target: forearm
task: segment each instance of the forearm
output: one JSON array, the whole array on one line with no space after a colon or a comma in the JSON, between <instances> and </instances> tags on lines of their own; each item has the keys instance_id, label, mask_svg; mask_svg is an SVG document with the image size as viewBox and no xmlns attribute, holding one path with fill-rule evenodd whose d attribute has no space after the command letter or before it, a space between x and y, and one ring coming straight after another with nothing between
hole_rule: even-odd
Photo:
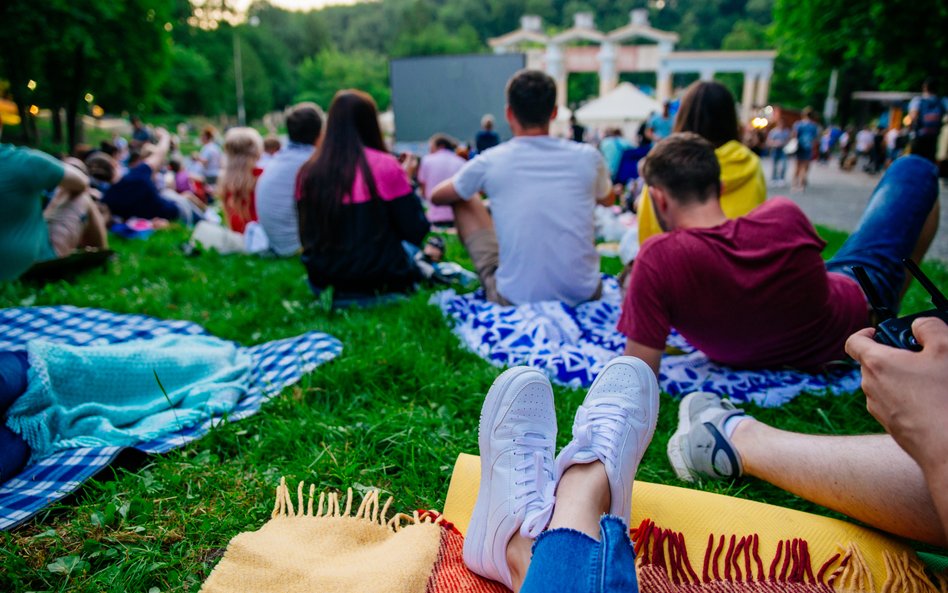
<instances>
[{"instance_id":1,"label":"forearm","mask_svg":"<svg viewBox=\"0 0 948 593\"><path fill-rule=\"evenodd\" d=\"M927 464L931 467L922 467L923 473L933 502L940 521L943 534L948 534L948 459L943 459L935 463Z\"/></svg>"}]
</instances>

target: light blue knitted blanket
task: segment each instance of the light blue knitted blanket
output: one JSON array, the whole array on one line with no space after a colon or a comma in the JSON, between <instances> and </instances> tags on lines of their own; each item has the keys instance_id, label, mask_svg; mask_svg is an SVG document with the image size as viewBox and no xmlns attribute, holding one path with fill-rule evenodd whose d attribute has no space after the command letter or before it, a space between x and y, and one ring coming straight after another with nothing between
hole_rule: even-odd
<instances>
[{"instance_id":1,"label":"light blue knitted blanket","mask_svg":"<svg viewBox=\"0 0 948 593\"><path fill-rule=\"evenodd\" d=\"M209 417L228 413L248 390L251 359L234 344L211 336L166 335L153 339L98 346L72 346L43 341L30 342L27 349L30 363L28 391L8 409L8 426L23 436L33 450L33 459L76 447L126 446L156 438L192 426Z\"/></svg>"}]
</instances>

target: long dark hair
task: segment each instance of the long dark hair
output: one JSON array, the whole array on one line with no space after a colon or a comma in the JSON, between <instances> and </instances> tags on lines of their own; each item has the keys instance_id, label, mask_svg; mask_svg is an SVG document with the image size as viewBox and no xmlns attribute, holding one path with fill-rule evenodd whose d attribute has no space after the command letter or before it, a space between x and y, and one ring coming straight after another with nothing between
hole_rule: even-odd
<instances>
[{"instance_id":1,"label":"long dark hair","mask_svg":"<svg viewBox=\"0 0 948 593\"><path fill-rule=\"evenodd\" d=\"M715 81L697 81L689 86L682 99L674 124L674 132L693 132L708 140L717 148L732 140L738 140L740 133L738 124L735 99L727 87Z\"/></svg>"},{"instance_id":2,"label":"long dark hair","mask_svg":"<svg viewBox=\"0 0 948 593\"><path fill-rule=\"evenodd\" d=\"M375 181L365 156L365 149L370 148L382 151L386 150L378 120L378 112L374 100L367 94L358 90L349 89L340 91L335 95L328 112L325 136L316 154L304 166L301 176L300 199L309 207L301 209L301 228L315 229L317 244L322 247L332 245L339 230L338 220L345 197L353 192L357 171L361 171L373 202L379 202ZM302 220L307 210L310 221Z\"/></svg>"}]
</instances>

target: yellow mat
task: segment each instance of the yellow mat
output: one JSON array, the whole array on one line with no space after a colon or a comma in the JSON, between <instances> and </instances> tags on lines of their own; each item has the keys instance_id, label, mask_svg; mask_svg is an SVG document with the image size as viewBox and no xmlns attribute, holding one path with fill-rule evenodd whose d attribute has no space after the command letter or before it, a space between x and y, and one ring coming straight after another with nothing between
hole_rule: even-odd
<instances>
[{"instance_id":1,"label":"yellow mat","mask_svg":"<svg viewBox=\"0 0 948 593\"><path fill-rule=\"evenodd\" d=\"M688 556L699 563L705 556L710 534L740 537L758 534L761 558L774 558L780 543L792 539L806 540L815 569L837 554L844 554L847 549L857 549L871 573L874 585L866 590L884 590L883 585L892 579L889 567L895 557L916 559L914 552L906 545L879 532L838 520L762 503L689 489L638 481L634 484L631 527L639 526L645 518L659 526L684 534ZM445 505L444 518L454 524L461 533L466 532L477 496L480 474L478 456L460 454L456 462Z\"/></svg>"}]
</instances>

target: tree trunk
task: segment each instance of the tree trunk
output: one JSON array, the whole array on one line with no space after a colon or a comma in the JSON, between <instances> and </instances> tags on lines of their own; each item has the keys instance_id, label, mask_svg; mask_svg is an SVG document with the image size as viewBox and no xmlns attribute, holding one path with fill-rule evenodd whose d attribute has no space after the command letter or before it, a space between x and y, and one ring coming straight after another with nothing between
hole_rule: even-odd
<instances>
[{"instance_id":1,"label":"tree trunk","mask_svg":"<svg viewBox=\"0 0 948 593\"><path fill-rule=\"evenodd\" d=\"M56 106L51 109L51 117L53 133L52 141L57 144L62 144L63 140L63 126L61 112L61 107Z\"/></svg>"},{"instance_id":2,"label":"tree trunk","mask_svg":"<svg viewBox=\"0 0 948 593\"><path fill-rule=\"evenodd\" d=\"M25 93L14 91L12 93L14 102L16 103L19 115L21 119L20 132L23 143L29 146L35 146L37 141L35 124L29 111L29 100ZM18 87L11 85L13 89Z\"/></svg>"},{"instance_id":3,"label":"tree trunk","mask_svg":"<svg viewBox=\"0 0 948 593\"><path fill-rule=\"evenodd\" d=\"M66 152L71 153L76 146L83 141L83 128L81 116L79 112L79 106L80 102L77 100L72 100L67 104L65 117L68 146Z\"/></svg>"}]
</instances>

